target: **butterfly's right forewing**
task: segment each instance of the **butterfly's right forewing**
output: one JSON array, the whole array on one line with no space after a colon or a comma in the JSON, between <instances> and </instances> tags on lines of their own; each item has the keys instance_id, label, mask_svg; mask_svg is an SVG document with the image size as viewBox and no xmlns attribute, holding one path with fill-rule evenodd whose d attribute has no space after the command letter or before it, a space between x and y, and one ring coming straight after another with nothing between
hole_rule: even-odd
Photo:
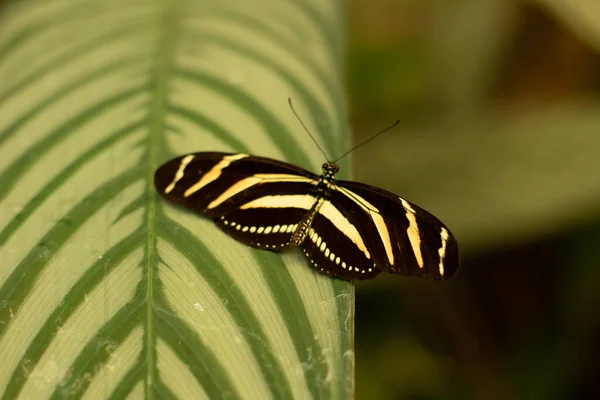
<instances>
[{"instance_id":1,"label":"butterfly's right forewing","mask_svg":"<svg viewBox=\"0 0 600 400\"><path fill-rule=\"evenodd\" d=\"M317 178L314 174L289 164L270 159L242 154L210 153L194 153L171 160L159 168L155 175L155 187L167 199L214 219L217 226L236 239L248 245L271 250L279 250L288 247L291 236L301 220L314 201L314 197L307 195L315 186Z\"/></svg>"}]
</instances>

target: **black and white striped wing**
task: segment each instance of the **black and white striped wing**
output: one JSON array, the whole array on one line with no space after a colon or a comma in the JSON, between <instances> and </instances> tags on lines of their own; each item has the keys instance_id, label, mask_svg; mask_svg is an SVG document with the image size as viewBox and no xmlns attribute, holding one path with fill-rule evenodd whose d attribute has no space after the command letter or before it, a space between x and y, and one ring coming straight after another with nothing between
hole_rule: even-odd
<instances>
[{"instance_id":1,"label":"black and white striped wing","mask_svg":"<svg viewBox=\"0 0 600 400\"><path fill-rule=\"evenodd\" d=\"M223 215L215 219L215 223L222 229L236 239L248 245L258 248L277 251L295 246L291 242L293 235L309 209L317 202L315 197L301 193L292 193L291 186L287 185L287 192L280 191L276 194L260 193L257 189L245 196L238 196L231 201L226 210L222 209ZM298 190L305 191L307 184L293 185Z\"/></svg>"},{"instance_id":2,"label":"black and white striped wing","mask_svg":"<svg viewBox=\"0 0 600 400\"><path fill-rule=\"evenodd\" d=\"M323 227L315 226L315 230L324 240L330 236L337 239L324 247L320 245L317 249L322 252L321 259L327 256L327 249L336 254L334 258L330 255L323 265L327 268L335 270L330 274L347 279L363 279L382 271L397 274L437 279L446 279L454 275L459 266L457 242L448 229L435 217L424 210L390 192L368 185L355 182L339 181L335 189L330 195L329 204L340 212L321 216ZM314 245L308 244L307 251L314 260L320 259L316 250L319 243L318 238ZM341 268L337 258L337 254L348 255L340 258Z\"/></svg>"},{"instance_id":3,"label":"black and white striped wing","mask_svg":"<svg viewBox=\"0 0 600 400\"><path fill-rule=\"evenodd\" d=\"M288 247L292 234L306 213L306 208L314 197L305 195L312 191L318 180L317 176L305 170L292 165L267 158L246 155L210 152L201 152L187 155L170 160L159 168L155 175L155 186L163 197L213 219L220 228L233 237L247 245L270 250L278 250ZM297 203L299 195L303 200Z\"/></svg>"}]
</instances>

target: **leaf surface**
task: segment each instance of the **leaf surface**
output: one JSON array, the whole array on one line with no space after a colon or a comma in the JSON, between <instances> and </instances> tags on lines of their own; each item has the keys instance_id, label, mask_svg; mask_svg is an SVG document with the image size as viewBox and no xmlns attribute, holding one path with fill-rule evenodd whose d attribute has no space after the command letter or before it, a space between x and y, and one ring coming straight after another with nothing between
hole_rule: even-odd
<instances>
[{"instance_id":1,"label":"leaf surface","mask_svg":"<svg viewBox=\"0 0 600 400\"><path fill-rule=\"evenodd\" d=\"M282 255L246 248L220 232L211 222L162 201L153 188L153 173L161 163L179 154L196 151L244 151L289 161L314 170L323 158L287 108L287 96L292 97L304 120L330 154L346 142L345 108L339 71L342 26L336 15L342 12L339 2L260 2L157 1L62 1L7 2L0 15L0 152L0 392L4 398L273 398L347 398L353 391L353 285L315 274L297 251Z\"/></svg>"}]
</instances>

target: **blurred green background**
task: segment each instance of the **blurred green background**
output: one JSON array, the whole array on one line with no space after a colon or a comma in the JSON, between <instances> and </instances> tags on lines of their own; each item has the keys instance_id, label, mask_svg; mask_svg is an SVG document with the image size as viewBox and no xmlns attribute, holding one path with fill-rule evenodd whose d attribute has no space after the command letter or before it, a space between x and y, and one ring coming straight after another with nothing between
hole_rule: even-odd
<instances>
[{"instance_id":1,"label":"blurred green background","mask_svg":"<svg viewBox=\"0 0 600 400\"><path fill-rule=\"evenodd\" d=\"M403 124L352 154L355 179L391 190L433 213L450 227L460 243L462 267L458 275L443 284L389 275L357 285L356 340L357 399L600 399L600 137L600 2L596 0L511 1L507 0L350 0L349 66L347 76L351 100L351 116L355 143L365 139L399 117Z\"/></svg>"}]
</instances>

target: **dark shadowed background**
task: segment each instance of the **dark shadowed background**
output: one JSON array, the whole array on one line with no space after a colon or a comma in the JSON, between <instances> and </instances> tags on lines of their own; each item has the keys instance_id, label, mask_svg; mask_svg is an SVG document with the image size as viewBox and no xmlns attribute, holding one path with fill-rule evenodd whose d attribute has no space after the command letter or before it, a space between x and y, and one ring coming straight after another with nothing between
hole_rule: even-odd
<instances>
[{"instance_id":1,"label":"dark shadowed background","mask_svg":"<svg viewBox=\"0 0 600 400\"><path fill-rule=\"evenodd\" d=\"M353 154L354 178L384 187L425 208L447 224L460 242L462 268L457 276L443 283L389 276L357 285L356 340L357 399L599 399L600 287L600 4L597 0L553 1L470 0L459 2L427 1L354 0L350 1L349 67L347 77L355 142L361 141L400 117L402 124Z\"/></svg>"}]
</instances>

